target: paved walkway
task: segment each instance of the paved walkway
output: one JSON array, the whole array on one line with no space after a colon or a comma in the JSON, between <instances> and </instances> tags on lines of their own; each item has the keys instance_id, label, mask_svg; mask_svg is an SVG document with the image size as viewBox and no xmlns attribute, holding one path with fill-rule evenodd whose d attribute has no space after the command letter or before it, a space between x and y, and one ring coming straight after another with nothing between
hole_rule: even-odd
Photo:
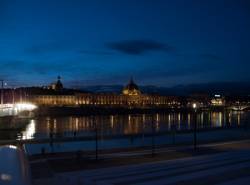
<instances>
[{"instance_id":1,"label":"paved walkway","mask_svg":"<svg viewBox=\"0 0 250 185\"><path fill-rule=\"evenodd\" d=\"M234 185L232 184L243 185L248 184L250 179L250 149L239 150L203 156L199 156L167 161L161 161L150 163L108 168L91 170L85 171L71 172L56 174L54 178L47 181L46 184L75 185L149 185L211 185L215 184L220 185ZM39 181L41 184L46 182Z\"/></svg>"}]
</instances>

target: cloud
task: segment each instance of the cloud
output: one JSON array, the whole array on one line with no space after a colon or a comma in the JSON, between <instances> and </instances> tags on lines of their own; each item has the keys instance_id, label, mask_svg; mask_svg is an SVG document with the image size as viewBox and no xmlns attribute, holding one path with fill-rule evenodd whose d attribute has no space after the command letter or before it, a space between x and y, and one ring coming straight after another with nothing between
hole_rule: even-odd
<instances>
[{"instance_id":1,"label":"cloud","mask_svg":"<svg viewBox=\"0 0 250 185\"><path fill-rule=\"evenodd\" d=\"M116 53L114 52L99 50L85 49L83 48L77 43L70 41L64 40L60 40L58 41L50 41L32 45L31 47L26 48L26 52L30 54L42 54L46 53L65 52L74 52L86 55L113 55ZM174 51L174 47L168 45L157 41L151 40L125 40L121 41L115 42L110 42L105 44L107 48L127 54L132 55L139 55L150 52L155 51L169 52Z\"/></svg>"},{"instance_id":2,"label":"cloud","mask_svg":"<svg viewBox=\"0 0 250 185\"><path fill-rule=\"evenodd\" d=\"M155 51L166 51L168 52L173 50L174 48L170 46L156 41L150 40L122 40L124 41L115 42L111 42L106 44L107 47L114 50L119 51L119 52L131 55L140 55L148 52Z\"/></svg>"}]
</instances>

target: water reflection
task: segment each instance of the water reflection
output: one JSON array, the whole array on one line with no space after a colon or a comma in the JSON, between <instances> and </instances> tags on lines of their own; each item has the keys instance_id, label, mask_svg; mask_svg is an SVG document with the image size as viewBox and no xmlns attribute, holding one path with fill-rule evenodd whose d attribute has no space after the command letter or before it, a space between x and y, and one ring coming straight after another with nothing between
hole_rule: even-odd
<instances>
[{"instance_id":1,"label":"water reflection","mask_svg":"<svg viewBox=\"0 0 250 185\"><path fill-rule=\"evenodd\" d=\"M119 135L142 134L151 133L152 129L151 123L154 122L156 132L162 132L171 131L171 129L182 130L189 130L193 128L194 118L197 119L198 128L203 129L223 127L236 127L249 120L250 120L250 112L200 112L196 118L193 114L187 113L169 113L149 115L150 114L120 115L108 115L102 116L98 115L93 117L89 116L73 117L75 116L67 117L60 117L54 118L50 117L38 118L29 122L29 123L19 136L20 139L43 138L48 138L52 135L55 137L88 136L93 136L95 133L95 122L97 125L100 136L111 135Z\"/></svg>"},{"instance_id":2,"label":"water reflection","mask_svg":"<svg viewBox=\"0 0 250 185\"><path fill-rule=\"evenodd\" d=\"M30 120L30 122L27 126L25 130L26 131L23 131L21 135L21 139L33 139L33 137L36 132L36 124L34 120L32 120L34 119Z\"/></svg>"},{"instance_id":3,"label":"water reflection","mask_svg":"<svg viewBox=\"0 0 250 185\"><path fill-rule=\"evenodd\" d=\"M221 127L222 125L222 113L220 112L213 112L211 116L211 122L213 127Z\"/></svg>"}]
</instances>

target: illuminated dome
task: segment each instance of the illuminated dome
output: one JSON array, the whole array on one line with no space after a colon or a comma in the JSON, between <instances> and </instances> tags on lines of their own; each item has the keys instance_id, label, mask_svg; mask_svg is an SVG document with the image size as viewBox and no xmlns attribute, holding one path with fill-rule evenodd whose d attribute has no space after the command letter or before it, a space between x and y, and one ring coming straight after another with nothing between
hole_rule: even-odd
<instances>
[{"instance_id":1,"label":"illuminated dome","mask_svg":"<svg viewBox=\"0 0 250 185\"><path fill-rule=\"evenodd\" d=\"M131 78L129 83L124 87L123 92L124 95L140 95L141 93L138 87L134 82L132 78Z\"/></svg>"},{"instance_id":2,"label":"illuminated dome","mask_svg":"<svg viewBox=\"0 0 250 185\"><path fill-rule=\"evenodd\" d=\"M63 89L63 85L61 81L61 77L59 76L58 75L58 79L55 85L55 90L62 90Z\"/></svg>"},{"instance_id":3,"label":"illuminated dome","mask_svg":"<svg viewBox=\"0 0 250 185\"><path fill-rule=\"evenodd\" d=\"M51 84L46 88L51 89L58 91L62 90L63 89L63 85L61 81L61 77L59 76L58 75L57 82Z\"/></svg>"}]
</instances>

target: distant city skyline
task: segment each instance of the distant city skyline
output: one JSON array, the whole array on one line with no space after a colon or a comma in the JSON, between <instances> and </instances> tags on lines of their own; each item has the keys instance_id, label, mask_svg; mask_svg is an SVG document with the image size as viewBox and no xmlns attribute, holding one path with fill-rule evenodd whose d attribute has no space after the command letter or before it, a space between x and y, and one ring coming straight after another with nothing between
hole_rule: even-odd
<instances>
[{"instance_id":1,"label":"distant city skyline","mask_svg":"<svg viewBox=\"0 0 250 185\"><path fill-rule=\"evenodd\" d=\"M8 82L9 86L23 86L46 85L56 80L59 74L66 87L98 85L126 84L132 75L138 85L152 85L168 87L179 85L216 82L250 82L250 76L249 72L250 64L249 44L250 40L250 2L246 0L206 0L202 1L196 0L178 0L174 1L158 0L83 0L63 0L59 1L53 0L0 0L0 78Z\"/></svg>"}]
</instances>

